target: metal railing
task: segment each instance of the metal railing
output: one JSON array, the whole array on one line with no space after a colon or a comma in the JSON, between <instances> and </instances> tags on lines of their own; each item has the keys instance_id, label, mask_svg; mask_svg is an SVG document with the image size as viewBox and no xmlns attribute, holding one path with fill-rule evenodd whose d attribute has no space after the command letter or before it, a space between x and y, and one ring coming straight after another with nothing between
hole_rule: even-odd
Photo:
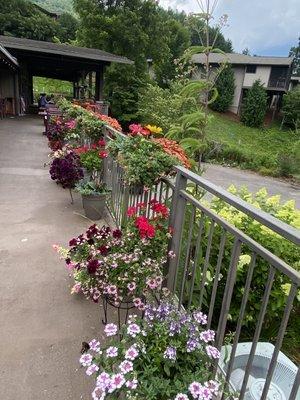
<instances>
[{"instance_id":1,"label":"metal railing","mask_svg":"<svg viewBox=\"0 0 300 400\"><path fill-rule=\"evenodd\" d=\"M280 351L284 343L290 317L300 310L297 294L300 286L300 274L283 260L219 215L211 208L208 200L204 201L204 193L210 193L232 207L281 237L283 241L289 241L298 247L300 243L300 231L253 206L183 167L175 167L176 181L164 179L147 192L138 187L134 188L126 186L122 169L115 160L108 158L106 162L106 181L112 190L110 209L117 225L122 227L126 222L126 211L128 207L153 198L167 203L170 207L170 225L174 232L167 249L175 252L175 257L169 260L166 272L166 285L178 297L178 306L188 308L195 307L200 308L208 315L207 328L216 330L215 346L223 353L227 351L226 343L230 342L230 357L223 366L216 365L216 373L221 370L225 377L225 384L231 392L237 390L238 394L231 394L240 400L252 398L249 393L250 380L256 360L258 346L261 340L273 342L274 348L267 364L267 372L264 377L260 399L266 400L275 386L273 377L278 375L277 367L282 358ZM245 342L252 342L239 387L232 385L232 377L237 365L239 344ZM300 371L295 371L296 377L284 394L288 400L299 399ZM276 291L283 286L288 287L283 305L278 308L278 313L269 314L272 302L276 302ZM241 275L240 261L242 255L248 255L247 267ZM107 128L105 135L108 142L120 133ZM272 329L267 331L271 322ZM259 281L259 277L263 276L263 281ZM275 318L270 322L270 315ZM253 303L254 294L257 301ZM248 320L250 314L252 319Z\"/></svg>"}]
</instances>

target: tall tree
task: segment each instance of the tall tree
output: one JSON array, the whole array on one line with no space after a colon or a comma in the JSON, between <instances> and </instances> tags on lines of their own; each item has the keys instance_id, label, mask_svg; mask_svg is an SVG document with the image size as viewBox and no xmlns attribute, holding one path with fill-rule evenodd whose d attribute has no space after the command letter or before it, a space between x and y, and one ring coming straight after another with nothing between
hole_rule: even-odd
<instances>
[{"instance_id":1,"label":"tall tree","mask_svg":"<svg viewBox=\"0 0 300 400\"><path fill-rule=\"evenodd\" d=\"M172 61L181 54L189 44L189 33L177 20L173 18L153 0L74 0L74 6L80 18L80 26L77 37L80 44L101 49L125 56L134 61L134 66L130 67L118 66L111 66L106 73L107 83L106 87L112 107L112 112L125 123L134 118L137 111L137 102L139 88L143 87L149 79L147 71L147 59L152 59L156 77L160 84L165 85L175 76L175 67Z\"/></svg>"},{"instance_id":2,"label":"tall tree","mask_svg":"<svg viewBox=\"0 0 300 400\"><path fill-rule=\"evenodd\" d=\"M32 3L24 0L11 0L1 2L0 15L0 32L3 34L8 34L13 36L45 41L52 41L58 32L58 23L37 9Z\"/></svg>"},{"instance_id":3,"label":"tall tree","mask_svg":"<svg viewBox=\"0 0 300 400\"><path fill-rule=\"evenodd\" d=\"M261 127L263 123L265 116L267 108L267 93L260 80L256 80L251 87L247 92L243 103L241 116L241 120L245 125L253 127Z\"/></svg>"},{"instance_id":4,"label":"tall tree","mask_svg":"<svg viewBox=\"0 0 300 400\"><path fill-rule=\"evenodd\" d=\"M217 79L215 84L216 90L217 88L218 95L216 99L210 106L213 110L220 112L226 112L232 103L234 95L235 86L234 73L231 65L226 65L226 68L223 69Z\"/></svg>"},{"instance_id":5,"label":"tall tree","mask_svg":"<svg viewBox=\"0 0 300 400\"><path fill-rule=\"evenodd\" d=\"M209 45L219 49L226 53L233 53L233 48L232 43L229 39L225 39L225 38L220 29L220 26L216 25L216 26L208 26L209 32L209 43L206 43L207 36L205 23L203 19L196 16L198 15L192 15L186 18L186 22L191 34L191 42L192 46L205 46Z\"/></svg>"},{"instance_id":6,"label":"tall tree","mask_svg":"<svg viewBox=\"0 0 300 400\"><path fill-rule=\"evenodd\" d=\"M300 76L300 36L298 40L298 45L293 47L290 49L289 56L294 57L294 63L293 74L297 76Z\"/></svg>"}]
</instances>

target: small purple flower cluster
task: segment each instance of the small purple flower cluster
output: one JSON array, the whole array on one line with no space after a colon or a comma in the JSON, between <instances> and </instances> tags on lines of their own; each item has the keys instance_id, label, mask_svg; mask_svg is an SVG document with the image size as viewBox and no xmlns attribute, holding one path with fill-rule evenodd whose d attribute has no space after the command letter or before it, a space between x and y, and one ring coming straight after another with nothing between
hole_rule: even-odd
<instances>
[{"instance_id":1,"label":"small purple flower cluster","mask_svg":"<svg viewBox=\"0 0 300 400\"><path fill-rule=\"evenodd\" d=\"M211 400L218 394L219 384L212 377L209 366L213 364L211 359L216 359L221 355L215 347L208 343L214 340L215 332L211 330L204 330L203 326L207 320L206 316L198 310L192 313L178 309L177 304L165 300L157 304L147 304L143 321L135 315L130 316L127 323L121 330L122 340L115 338L118 334L118 327L113 323L106 325L104 330L109 342L104 349L95 338L89 343L92 354L88 353L81 356L80 361L81 365L86 367L86 375L97 374L96 386L92 394L93 400L113 399L124 393L129 398L141 398L147 396L148 389L139 384L143 379L143 374L146 370L145 377L149 378L148 368L157 368L159 378L173 389L166 388L166 395L159 393L163 399L167 398L173 400ZM177 393L172 386L168 372L172 368L179 373L173 377L178 382L181 378L181 374L186 374L182 382L192 382L188 387L182 386L182 392ZM185 361L188 354L189 361L185 367ZM167 344L163 350L161 343ZM187 376L195 379L187 380ZM162 383L160 387L165 387Z\"/></svg>"}]
</instances>

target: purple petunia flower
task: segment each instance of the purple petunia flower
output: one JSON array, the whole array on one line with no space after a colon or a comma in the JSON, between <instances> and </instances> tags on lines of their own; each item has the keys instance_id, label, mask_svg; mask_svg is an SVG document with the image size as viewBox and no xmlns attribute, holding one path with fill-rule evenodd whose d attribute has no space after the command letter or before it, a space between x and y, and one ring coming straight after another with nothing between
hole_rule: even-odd
<instances>
[{"instance_id":1,"label":"purple petunia flower","mask_svg":"<svg viewBox=\"0 0 300 400\"><path fill-rule=\"evenodd\" d=\"M139 353L139 352L133 344L126 352L125 354L125 358L132 361L136 359L138 357Z\"/></svg>"},{"instance_id":2,"label":"purple petunia flower","mask_svg":"<svg viewBox=\"0 0 300 400\"><path fill-rule=\"evenodd\" d=\"M96 364L92 364L87 368L86 373L89 377L90 376L94 373L98 371L99 369L99 368Z\"/></svg>"},{"instance_id":3,"label":"purple petunia flower","mask_svg":"<svg viewBox=\"0 0 300 400\"><path fill-rule=\"evenodd\" d=\"M122 373L125 374L129 372L133 371L133 363L131 361L125 360L122 362L121 363L119 367Z\"/></svg>"},{"instance_id":4,"label":"purple petunia flower","mask_svg":"<svg viewBox=\"0 0 300 400\"><path fill-rule=\"evenodd\" d=\"M194 316L195 321L202 325L206 325L207 323L207 316L203 313L201 311L197 311L193 313L193 318Z\"/></svg>"},{"instance_id":5,"label":"purple petunia flower","mask_svg":"<svg viewBox=\"0 0 300 400\"><path fill-rule=\"evenodd\" d=\"M126 381L123 375L124 374L114 374L116 375L112 375L110 385L109 383L108 392L111 393L115 390L118 389L119 389L124 385Z\"/></svg>"},{"instance_id":6,"label":"purple petunia flower","mask_svg":"<svg viewBox=\"0 0 300 400\"><path fill-rule=\"evenodd\" d=\"M214 359L218 359L220 357L220 353L218 349L212 346L208 345L207 347L206 345L206 351L209 357Z\"/></svg>"},{"instance_id":7,"label":"purple petunia flower","mask_svg":"<svg viewBox=\"0 0 300 400\"><path fill-rule=\"evenodd\" d=\"M104 371L102 373L101 372L97 378L96 385L104 391L109 387L111 380L109 374Z\"/></svg>"},{"instance_id":8,"label":"purple petunia flower","mask_svg":"<svg viewBox=\"0 0 300 400\"><path fill-rule=\"evenodd\" d=\"M117 334L118 330L118 329L117 325L116 325L112 323L105 325L104 331L106 334L106 336L113 336Z\"/></svg>"},{"instance_id":9,"label":"purple petunia flower","mask_svg":"<svg viewBox=\"0 0 300 400\"><path fill-rule=\"evenodd\" d=\"M93 340L89 342L90 349L93 351L98 352L100 351L100 342L95 339L93 339Z\"/></svg>"},{"instance_id":10,"label":"purple petunia flower","mask_svg":"<svg viewBox=\"0 0 300 400\"><path fill-rule=\"evenodd\" d=\"M132 337L137 337L135 336L141 332L141 331L140 327L137 324L133 323L131 324L129 324L127 328L127 333Z\"/></svg>"},{"instance_id":11,"label":"purple petunia flower","mask_svg":"<svg viewBox=\"0 0 300 400\"><path fill-rule=\"evenodd\" d=\"M189 338L187 342L187 352L192 352L198 348L199 348L199 341L193 338Z\"/></svg>"},{"instance_id":12,"label":"purple petunia flower","mask_svg":"<svg viewBox=\"0 0 300 400\"><path fill-rule=\"evenodd\" d=\"M201 394L202 389L202 385L198 382L195 382L195 381L189 385L189 390L191 394L194 399L198 399Z\"/></svg>"},{"instance_id":13,"label":"purple petunia flower","mask_svg":"<svg viewBox=\"0 0 300 400\"><path fill-rule=\"evenodd\" d=\"M92 396L93 400L104 400L105 396L105 394L100 387L96 387L92 393Z\"/></svg>"},{"instance_id":14,"label":"purple petunia flower","mask_svg":"<svg viewBox=\"0 0 300 400\"><path fill-rule=\"evenodd\" d=\"M109 358L113 358L117 356L118 354L118 348L113 346L109 346L111 347L107 348L106 352L106 356Z\"/></svg>"},{"instance_id":15,"label":"purple petunia flower","mask_svg":"<svg viewBox=\"0 0 300 400\"><path fill-rule=\"evenodd\" d=\"M206 330L208 331L204 331L200 333L200 339L204 341L206 343L210 342L208 341L213 341L215 337L215 332L212 330Z\"/></svg>"},{"instance_id":16,"label":"purple petunia flower","mask_svg":"<svg viewBox=\"0 0 300 400\"><path fill-rule=\"evenodd\" d=\"M83 354L80 358L79 362L80 362L82 366L87 367L91 365L92 363L93 358L91 354L87 353Z\"/></svg>"},{"instance_id":17,"label":"purple petunia flower","mask_svg":"<svg viewBox=\"0 0 300 400\"><path fill-rule=\"evenodd\" d=\"M126 387L131 390L133 390L137 388L138 383L137 379L133 379L132 381L127 381L126 383Z\"/></svg>"},{"instance_id":18,"label":"purple petunia flower","mask_svg":"<svg viewBox=\"0 0 300 400\"><path fill-rule=\"evenodd\" d=\"M90 275L91 274L95 274L95 273L99 266L100 265L99 260L95 259L93 259L89 261L87 265L87 269Z\"/></svg>"},{"instance_id":19,"label":"purple petunia flower","mask_svg":"<svg viewBox=\"0 0 300 400\"><path fill-rule=\"evenodd\" d=\"M174 400L189 400L188 396L186 394L180 393L178 394L177 394Z\"/></svg>"},{"instance_id":20,"label":"purple petunia flower","mask_svg":"<svg viewBox=\"0 0 300 400\"><path fill-rule=\"evenodd\" d=\"M167 359L172 360L176 360L176 357L177 353L176 348L170 346L168 347L167 348L164 353L164 358Z\"/></svg>"}]
</instances>

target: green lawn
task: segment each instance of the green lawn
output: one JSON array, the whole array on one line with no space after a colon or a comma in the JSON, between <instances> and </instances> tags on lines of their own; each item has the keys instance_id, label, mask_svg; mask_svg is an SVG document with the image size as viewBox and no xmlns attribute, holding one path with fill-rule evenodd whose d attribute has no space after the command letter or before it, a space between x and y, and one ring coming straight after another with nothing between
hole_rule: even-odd
<instances>
[{"instance_id":1,"label":"green lawn","mask_svg":"<svg viewBox=\"0 0 300 400\"><path fill-rule=\"evenodd\" d=\"M40 94L40 93L44 92L48 95L52 94L54 95L58 95L60 94L68 98L72 98L73 96L73 86L71 82L54 79L41 77L33 77L33 85L34 97L37 102L37 100Z\"/></svg>"},{"instance_id":2,"label":"green lawn","mask_svg":"<svg viewBox=\"0 0 300 400\"><path fill-rule=\"evenodd\" d=\"M294 162L292 154L292 149L296 141L300 139L295 133L288 129L280 130L279 124L275 124L268 128L262 128L262 129L246 127L241 123L233 120L226 115L222 115L217 113L212 113L212 117L208 127L208 136L210 143L210 148L214 148L214 141L220 144L216 152L211 153L208 159L239 166L242 168L255 170L266 175L283 175L282 170L288 165ZM292 173L296 175L300 172L300 164L297 169Z\"/></svg>"}]
</instances>

